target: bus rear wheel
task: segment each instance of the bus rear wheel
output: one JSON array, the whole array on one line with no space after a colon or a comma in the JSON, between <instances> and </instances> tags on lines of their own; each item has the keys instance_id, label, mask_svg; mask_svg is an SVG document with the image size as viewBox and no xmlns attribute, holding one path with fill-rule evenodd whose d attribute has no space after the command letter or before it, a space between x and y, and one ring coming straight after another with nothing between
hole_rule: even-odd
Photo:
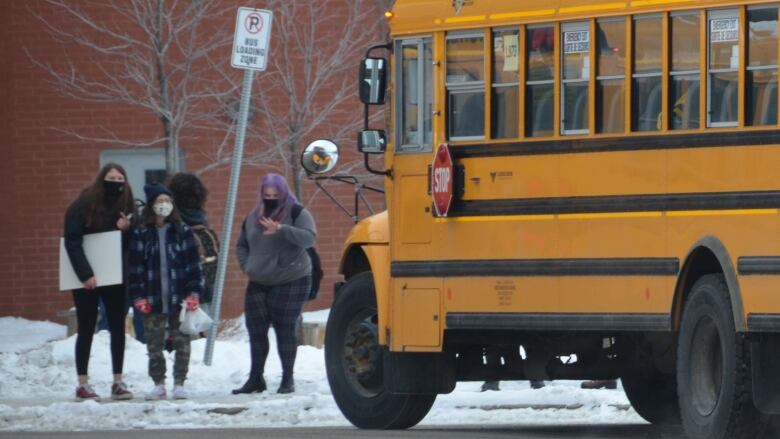
<instances>
[{"instance_id":1,"label":"bus rear wheel","mask_svg":"<svg viewBox=\"0 0 780 439\"><path fill-rule=\"evenodd\" d=\"M414 426L426 416L437 395L402 395L389 393L383 384L382 353L378 338L376 297L372 274L367 271L351 277L341 289L331 309L326 329L325 346L325 358L328 380L334 398L343 415L356 427L367 429L404 429Z\"/></svg>"},{"instance_id":2,"label":"bus rear wheel","mask_svg":"<svg viewBox=\"0 0 780 439\"><path fill-rule=\"evenodd\" d=\"M687 436L694 439L732 439L756 437L763 429L767 420L753 406L749 345L742 334L736 334L728 289L723 276L718 273L702 276L694 285L684 307L679 337L677 363L677 381L681 420Z\"/></svg>"}]
</instances>

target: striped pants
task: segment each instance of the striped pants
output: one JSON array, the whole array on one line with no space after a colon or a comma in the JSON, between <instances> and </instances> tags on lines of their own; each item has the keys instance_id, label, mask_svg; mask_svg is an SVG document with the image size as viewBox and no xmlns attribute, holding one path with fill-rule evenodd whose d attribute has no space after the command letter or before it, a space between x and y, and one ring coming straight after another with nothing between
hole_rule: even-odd
<instances>
[{"instance_id":1,"label":"striped pants","mask_svg":"<svg viewBox=\"0 0 780 439\"><path fill-rule=\"evenodd\" d=\"M250 372L263 373L266 359L269 351L268 330L272 324L276 334L278 351L284 374L292 374L297 352L296 323L311 288L311 275L306 276L285 284L270 286L262 285L250 281L246 289L245 304L245 319L250 341L251 367Z\"/></svg>"}]
</instances>

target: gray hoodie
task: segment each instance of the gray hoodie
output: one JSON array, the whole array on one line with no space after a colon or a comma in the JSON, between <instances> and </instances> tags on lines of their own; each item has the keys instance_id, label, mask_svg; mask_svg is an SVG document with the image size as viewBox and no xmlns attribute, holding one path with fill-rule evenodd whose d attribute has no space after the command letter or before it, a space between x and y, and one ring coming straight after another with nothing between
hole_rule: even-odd
<instances>
[{"instance_id":1,"label":"gray hoodie","mask_svg":"<svg viewBox=\"0 0 780 439\"><path fill-rule=\"evenodd\" d=\"M282 226L275 234L263 235L264 229L257 226L257 215L253 212L245 220L237 244L237 257L242 271L247 274L251 281L264 285L278 285L290 282L310 274L312 269L311 262L305 249L314 245L316 238L316 228L314 220L308 210L303 208L294 223L290 214L282 221Z\"/></svg>"}]
</instances>

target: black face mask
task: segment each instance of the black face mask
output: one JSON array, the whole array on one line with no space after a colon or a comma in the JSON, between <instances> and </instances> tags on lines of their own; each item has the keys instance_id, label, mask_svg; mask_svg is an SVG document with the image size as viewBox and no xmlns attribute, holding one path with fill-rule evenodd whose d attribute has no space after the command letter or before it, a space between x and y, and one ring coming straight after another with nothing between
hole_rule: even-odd
<instances>
[{"instance_id":1,"label":"black face mask","mask_svg":"<svg viewBox=\"0 0 780 439\"><path fill-rule=\"evenodd\" d=\"M112 181L104 180L103 183L103 188L105 193L107 197L112 198L117 197L123 193L125 183L123 182Z\"/></svg>"},{"instance_id":2,"label":"black face mask","mask_svg":"<svg viewBox=\"0 0 780 439\"><path fill-rule=\"evenodd\" d=\"M264 215L269 217L278 206L279 199L263 199L264 211Z\"/></svg>"}]
</instances>

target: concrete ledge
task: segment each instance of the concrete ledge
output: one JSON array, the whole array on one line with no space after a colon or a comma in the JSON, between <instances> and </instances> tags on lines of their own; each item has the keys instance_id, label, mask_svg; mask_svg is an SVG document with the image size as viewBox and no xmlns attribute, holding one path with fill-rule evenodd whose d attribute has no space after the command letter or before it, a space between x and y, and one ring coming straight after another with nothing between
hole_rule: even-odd
<instances>
[{"instance_id":1,"label":"concrete ledge","mask_svg":"<svg viewBox=\"0 0 780 439\"><path fill-rule=\"evenodd\" d=\"M325 323L311 322L303 322L299 339L301 345L309 345L317 348L321 348L324 346L325 334Z\"/></svg>"}]
</instances>

